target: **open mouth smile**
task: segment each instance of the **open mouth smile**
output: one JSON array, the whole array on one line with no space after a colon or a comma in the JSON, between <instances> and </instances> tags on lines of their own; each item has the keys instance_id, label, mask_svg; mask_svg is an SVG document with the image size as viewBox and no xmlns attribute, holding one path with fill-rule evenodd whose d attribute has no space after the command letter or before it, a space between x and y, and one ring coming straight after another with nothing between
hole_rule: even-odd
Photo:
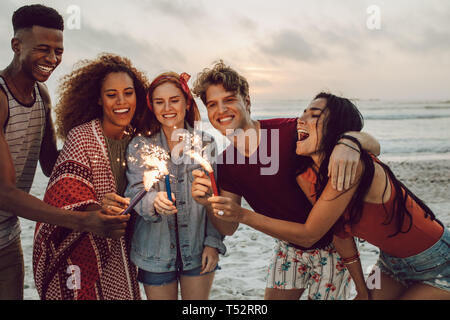
<instances>
[{"instance_id":1,"label":"open mouth smile","mask_svg":"<svg viewBox=\"0 0 450 320\"><path fill-rule=\"evenodd\" d=\"M116 109L112 111L116 114L120 114L120 115L128 113L131 110L128 108L124 108L120 109Z\"/></svg>"},{"instance_id":2,"label":"open mouth smile","mask_svg":"<svg viewBox=\"0 0 450 320\"><path fill-rule=\"evenodd\" d=\"M52 73L55 68L56 67L50 67L42 65L37 65L37 70L44 74L48 75Z\"/></svg>"},{"instance_id":3,"label":"open mouth smile","mask_svg":"<svg viewBox=\"0 0 450 320\"><path fill-rule=\"evenodd\" d=\"M298 141L302 141L306 140L309 136L309 134L306 130L300 129L297 130L298 136Z\"/></svg>"},{"instance_id":4,"label":"open mouth smile","mask_svg":"<svg viewBox=\"0 0 450 320\"><path fill-rule=\"evenodd\" d=\"M166 114L161 116L166 119L171 119L176 117L178 115L175 113L171 113L173 114Z\"/></svg>"},{"instance_id":5,"label":"open mouth smile","mask_svg":"<svg viewBox=\"0 0 450 320\"><path fill-rule=\"evenodd\" d=\"M220 124L228 123L232 121L234 118L234 116L224 116L226 117L222 117L217 120Z\"/></svg>"}]
</instances>

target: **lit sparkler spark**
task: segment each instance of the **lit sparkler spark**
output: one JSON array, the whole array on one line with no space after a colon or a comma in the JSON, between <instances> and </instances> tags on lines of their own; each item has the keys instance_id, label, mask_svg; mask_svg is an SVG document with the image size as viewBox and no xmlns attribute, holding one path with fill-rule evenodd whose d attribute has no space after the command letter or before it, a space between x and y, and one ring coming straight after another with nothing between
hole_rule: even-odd
<instances>
[{"instance_id":1,"label":"lit sparkler spark","mask_svg":"<svg viewBox=\"0 0 450 320\"><path fill-rule=\"evenodd\" d=\"M169 159L169 156L165 150L157 146L151 145L153 146L145 145L140 152L144 165L148 169L144 172L143 181L144 185L144 189L139 192L132 200L130 204L126 210L125 210L120 214L128 214L137 204L145 195L158 180L162 177L169 174L167 167L167 159ZM133 159L135 162L136 160L134 157Z\"/></svg>"},{"instance_id":2,"label":"lit sparkler spark","mask_svg":"<svg viewBox=\"0 0 450 320\"><path fill-rule=\"evenodd\" d=\"M190 149L187 153L190 157L198 162L208 173L210 178L213 191L214 196L219 196L217 186L214 175L214 171L210 163L199 154L191 150Z\"/></svg>"},{"instance_id":3,"label":"lit sparkler spark","mask_svg":"<svg viewBox=\"0 0 450 320\"><path fill-rule=\"evenodd\" d=\"M201 152L196 152L192 150L187 151L186 155L188 155L195 160L207 171L210 178L212 188L214 196L218 196L219 195L217 186L214 174L214 170L208 160L201 156L201 154L206 147L201 148L202 144L202 139L198 134L194 134L188 136L192 145L194 146L194 149ZM222 216L224 213L222 210L217 213Z\"/></svg>"}]
</instances>

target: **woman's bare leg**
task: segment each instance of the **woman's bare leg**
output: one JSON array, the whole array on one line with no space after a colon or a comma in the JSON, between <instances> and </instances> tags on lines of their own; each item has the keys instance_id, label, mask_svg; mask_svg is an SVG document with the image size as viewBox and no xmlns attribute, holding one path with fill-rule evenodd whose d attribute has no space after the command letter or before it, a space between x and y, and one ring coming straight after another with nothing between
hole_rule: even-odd
<instances>
[{"instance_id":1,"label":"woman's bare leg","mask_svg":"<svg viewBox=\"0 0 450 320\"><path fill-rule=\"evenodd\" d=\"M397 281L380 271L381 282L380 280L380 289L370 289L371 298L374 300L396 300L400 298L403 293L408 289Z\"/></svg>"},{"instance_id":2,"label":"woman's bare leg","mask_svg":"<svg viewBox=\"0 0 450 320\"><path fill-rule=\"evenodd\" d=\"M165 285L160 286L156 286L144 285L144 289L148 300L177 300L178 298L178 281L174 281L170 283Z\"/></svg>"},{"instance_id":3,"label":"woman's bare leg","mask_svg":"<svg viewBox=\"0 0 450 320\"><path fill-rule=\"evenodd\" d=\"M215 274L216 273L212 272L207 274L199 276L181 276L180 283L181 291L181 295L183 300L208 300Z\"/></svg>"},{"instance_id":4,"label":"woman's bare leg","mask_svg":"<svg viewBox=\"0 0 450 320\"><path fill-rule=\"evenodd\" d=\"M399 299L406 300L450 300L450 292L440 289L423 283L419 283L414 285L407 289Z\"/></svg>"},{"instance_id":5,"label":"woman's bare leg","mask_svg":"<svg viewBox=\"0 0 450 320\"><path fill-rule=\"evenodd\" d=\"M305 289L284 289L266 288L265 290L265 294L264 299L267 300L299 300Z\"/></svg>"}]
</instances>

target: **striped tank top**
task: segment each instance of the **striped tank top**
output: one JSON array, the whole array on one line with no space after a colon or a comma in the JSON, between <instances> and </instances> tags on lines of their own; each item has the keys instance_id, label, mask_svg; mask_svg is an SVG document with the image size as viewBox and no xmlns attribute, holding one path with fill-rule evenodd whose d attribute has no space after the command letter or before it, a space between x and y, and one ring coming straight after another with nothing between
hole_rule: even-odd
<instances>
[{"instance_id":1,"label":"striped tank top","mask_svg":"<svg viewBox=\"0 0 450 320\"><path fill-rule=\"evenodd\" d=\"M7 119L3 129L9 148L15 169L16 179L16 187L26 192L30 191L39 158L41 144L45 130L46 112L45 107L40 94L37 82L34 88L34 102L28 105L21 104L13 95L9 89L3 77L0 76L0 89L7 95L9 110ZM15 215L4 211L0 211L0 249L5 248L18 238L20 234L20 225L18 217Z\"/></svg>"}]
</instances>

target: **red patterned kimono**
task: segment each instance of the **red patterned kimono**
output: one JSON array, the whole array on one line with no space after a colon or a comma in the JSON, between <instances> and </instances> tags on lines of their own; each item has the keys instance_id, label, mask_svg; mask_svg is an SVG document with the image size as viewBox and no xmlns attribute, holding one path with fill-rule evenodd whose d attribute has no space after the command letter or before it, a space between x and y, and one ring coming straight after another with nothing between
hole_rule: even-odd
<instances>
[{"instance_id":1,"label":"red patterned kimono","mask_svg":"<svg viewBox=\"0 0 450 320\"><path fill-rule=\"evenodd\" d=\"M65 228L37 222L34 240L33 265L35 284L41 299L88 300L140 299L136 268L129 259L129 253L125 237L116 240L99 237L90 233L81 233ZM111 168L106 144L102 131L100 121L96 119L71 130L53 170L44 199L46 203L63 209L78 210L90 204L99 204L106 193L116 192L116 184Z\"/></svg>"}]
</instances>

